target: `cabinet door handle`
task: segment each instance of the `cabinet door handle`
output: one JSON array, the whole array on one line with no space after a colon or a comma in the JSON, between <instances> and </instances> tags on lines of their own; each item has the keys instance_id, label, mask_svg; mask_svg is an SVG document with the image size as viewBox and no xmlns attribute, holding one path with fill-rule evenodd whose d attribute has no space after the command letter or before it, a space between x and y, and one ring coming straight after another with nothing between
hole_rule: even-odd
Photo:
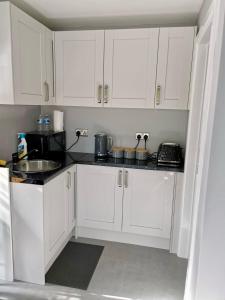
<instances>
[{"instance_id":1,"label":"cabinet door handle","mask_svg":"<svg viewBox=\"0 0 225 300\"><path fill-rule=\"evenodd\" d=\"M47 81L44 82L45 90L45 102L48 102L49 100L49 86L47 82Z\"/></svg>"},{"instance_id":2,"label":"cabinet door handle","mask_svg":"<svg viewBox=\"0 0 225 300\"><path fill-rule=\"evenodd\" d=\"M159 85L157 85L156 92L156 105L160 105L161 95L161 86Z\"/></svg>"},{"instance_id":3,"label":"cabinet door handle","mask_svg":"<svg viewBox=\"0 0 225 300\"><path fill-rule=\"evenodd\" d=\"M70 189L71 187L71 172L68 171L67 174L67 188Z\"/></svg>"},{"instance_id":4,"label":"cabinet door handle","mask_svg":"<svg viewBox=\"0 0 225 300\"><path fill-rule=\"evenodd\" d=\"M54 51L54 41L52 41L52 96L55 97L55 63L54 56L55 58Z\"/></svg>"},{"instance_id":5,"label":"cabinet door handle","mask_svg":"<svg viewBox=\"0 0 225 300\"><path fill-rule=\"evenodd\" d=\"M98 89L97 93L97 97L98 103L102 103L102 96L103 86L102 85L98 85L98 87L97 91Z\"/></svg>"},{"instance_id":6,"label":"cabinet door handle","mask_svg":"<svg viewBox=\"0 0 225 300\"><path fill-rule=\"evenodd\" d=\"M106 83L106 85L104 85L104 103L108 103L109 95L109 87Z\"/></svg>"},{"instance_id":7,"label":"cabinet door handle","mask_svg":"<svg viewBox=\"0 0 225 300\"><path fill-rule=\"evenodd\" d=\"M124 177L124 187L127 188L128 188L128 172L129 171L125 170Z\"/></svg>"},{"instance_id":8,"label":"cabinet door handle","mask_svg":"<svg viewBox=\"0 0 225 300\"><path fill-rule=\"evenodd\" d=\"M122 187L122 175L123 171L121 170L119 170L118 173L118 187Z\"/></svg>"}]
</instances>

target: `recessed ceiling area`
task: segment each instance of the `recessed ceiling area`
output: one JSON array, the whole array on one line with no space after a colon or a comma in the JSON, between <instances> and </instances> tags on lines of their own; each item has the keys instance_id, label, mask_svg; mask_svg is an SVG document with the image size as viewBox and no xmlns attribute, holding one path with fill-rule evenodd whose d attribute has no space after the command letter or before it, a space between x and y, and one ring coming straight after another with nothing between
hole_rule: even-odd
<instances>
[{"instance_id":1,"label":"recessed ceiling area","mask_svg":"<svg viewBox=\"0 0 225 300\"><path fill-rule=\"evenodd\" d=\"M80 27L104 27L131 26L133 21L134 26L149 25L192 25L196 24L198 16L203 0L11 0L18 6L27 9L46 19L46 22L54 29Z\"/></svg>"},{"instance_id":2,"label":"recessed ceiling area","mask_svg":"<svg viewBox=\"0 0 225 300\"><path fill-rule=\"evenodd\" d=\"M198 13L202 4L202 0L25 0L23 1L35 8L46 17L55 19L68 18L93 17L115 16L140 15L150 14L148 15L160 14L191 13Z\"/></svg>"}]
</instances>

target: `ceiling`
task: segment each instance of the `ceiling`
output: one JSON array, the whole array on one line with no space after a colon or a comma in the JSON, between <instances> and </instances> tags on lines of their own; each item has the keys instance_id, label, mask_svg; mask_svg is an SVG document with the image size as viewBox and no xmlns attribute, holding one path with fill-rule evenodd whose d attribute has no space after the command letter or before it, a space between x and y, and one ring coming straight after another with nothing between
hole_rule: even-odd
<instances>
[{"instance_id":1,"label":"ceiling","mask_svg":"<svg viewBox=\"0 0 225 300\"><path fill-rule=\"evenodd\" d=\"M157 14L186 13L198 13L202 4L202 0L23 0L27 3L36 9L47 18L59 19L64 18L96 17L113 16L123 15L124 16L130 15Z\"/></svg>"},{"instance_id":2,"label":"ceiling","mask_svg":"<svg viewBox=\"0 0 225 300\"><path fill-rule=\"evenodd\" d=\"M119 26L118 22L121 23L126 22L128 27L130 22L134 22L137 26L140 22L140 25L158 25L166 23L169 25L171 24L182 23L189 25L194 25L193 22L196 22L203 0L11 0L12 2L34 14L45 19L48 24L55 28L59 27L80 26L90 25L107 27L107 20L110 26L114 25Z\"/></svg>"}]
</instances>

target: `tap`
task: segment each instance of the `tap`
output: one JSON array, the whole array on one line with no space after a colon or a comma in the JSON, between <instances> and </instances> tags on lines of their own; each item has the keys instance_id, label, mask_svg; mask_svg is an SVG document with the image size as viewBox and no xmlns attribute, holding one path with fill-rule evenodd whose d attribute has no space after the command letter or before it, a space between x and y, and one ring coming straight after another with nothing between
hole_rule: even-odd
<instances>
[{"instance_id":1,"label":"tap","mask_svg":"<svg viewBox=\"0 0 225 300\"><path fill-rule=\"evenodd\" d=\"M18 157L18 153L13 153L12 158L13 158L13 162L16 163L17 163L22 160L26 157L30 155L35 152L37 153L39 150L37 149L33 149L26 154L20 158Z\"/></svg>"}]
</instances>

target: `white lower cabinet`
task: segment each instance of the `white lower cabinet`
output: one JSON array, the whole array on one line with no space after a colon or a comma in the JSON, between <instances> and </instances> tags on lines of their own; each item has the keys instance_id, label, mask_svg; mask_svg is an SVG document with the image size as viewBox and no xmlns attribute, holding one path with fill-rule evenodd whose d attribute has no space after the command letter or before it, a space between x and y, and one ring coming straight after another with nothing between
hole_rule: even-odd
<instances>
[{"instance_id":1,"label":"white lower cabinet","mask_svg":"<svg viewBox=\"0 0 225 300\"><path fill-rule=\"evenodd\" d=\"M69 169L58 176L45 185L44 186L44 205L45 245L45 264L48 268L48 264L55 260L55 258L58 254L73 229L75 225L75 179L76 167L74 166Z\"/></svg>"},{"instance_id":2,"label":"white lower cabinet","mask_svg":"<svg viewBox=\"0 0 225 300\"><path fill-rule=\"evenodd\" d=\"M172 210L174 197L175 173L170 172L130 169L96 166L79 165L77 172L77 179L78 227L94 229L100 229L147 236L161 238L169 240L172 221Z\"/></svg>"},{"instance_id":3,"label":"white lower cabinet","mask_svg":"<svg viewBox=\"0 0 225 300\"><path fill-rule=\"evenodd\" d=\"M11 183L12 205L13 243L14 267L14 273L15 279L40 284L45 284L45 274L57 257L71 236L75 223L75 182L76 166L73 166L54 178L44 185L37 185L18 183Z\"/></svg>"},{"instance_id":4,"label":"white lower cabinet","mask_svg":"<svg viewBox=\"0 0 225 300\"><path fill-rule=\"evenodd\" d=\"M125 232L154 236L165 238L170 238L172 212L174 184L174 173L158 171L140 170L134 170L130 169L124 171L125 180L123 204L123 223L122 230Z\"/></svg>"},{"instance_id":5,"label":"white lower cabinet","mask_svg":"<svg viewBox=\"0 0 225 300\"><path fill-rule=\"evenodd\" d=\"M67 205L66 198L65 177L65 173L63 173L50 182L44 186L44 221L45 231L44 229L45 235L45 262L47 265L50 260L57 252L59 248L62 243L66 238L67 232Z\"/></svg>"},{"instance_id":6,"label":"white lower cabinet","mask_svg":"<svg viewBox=\"0 0 225 300\"><path fill-rule=\"evenodd\" d=\"M77 168L77 206L78 211L77 218L78 226L85 227L117 231L121 231L122 213L122 200L123 196L122 177L122 170L114 167L91 166L85 165L78 165Z\"/></svg>"}]
</instances>

